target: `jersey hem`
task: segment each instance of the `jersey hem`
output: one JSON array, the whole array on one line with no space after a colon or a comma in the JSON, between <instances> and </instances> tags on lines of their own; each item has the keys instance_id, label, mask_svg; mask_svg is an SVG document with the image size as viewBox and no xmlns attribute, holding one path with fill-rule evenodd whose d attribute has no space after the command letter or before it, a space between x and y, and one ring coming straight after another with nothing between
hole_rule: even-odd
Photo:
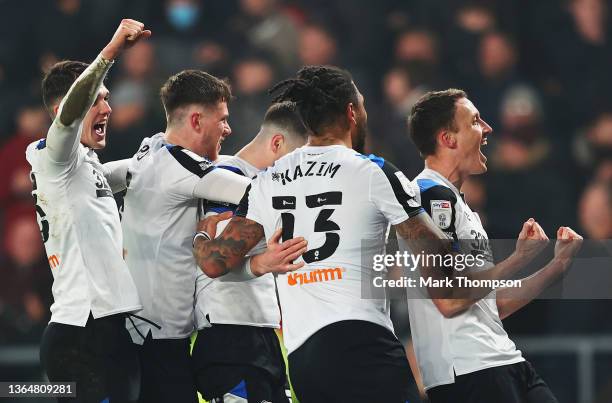
<instances>
[{"instance_id":1,"label":"jersey hem","mask_svg":"<svg viewBox=\"0 0 612 403\"><path fill-rule=\"evenodd\" d=\"M284 334L284 342L288 355L295 351L300 347L312 336L319 331L325 327L339 322L355 320L359 321L363 321L375 324L380 326L391 331L395 336L395 332L389 318L389 324L386 324L381 321L375 321L370 318L363 316L356 316L349 317L337 318L331 321L321 323L317 326L308 332L306 336L302 336L296 341L294 346L288 345L294 343L288 343L287 336L288 335Z\"/></svg>"},{"instance_id":2,"label":"jersey hem","mask_svg":"<svg viewBox=\"0 0 612 403\"><path fill-rule=\"evenodd\" d=\"M470 374L479 371L506 365L511 365L526 361L524 357L521 356L515 359L507 361L500 362L496 362L488 365L480 366L463 371L458 371L454 365L453 367L455 376L461 376ZM455 384L455 379L453 376L453 379L449 381L441 381L436 383L429 386L424 386L424 390L428 391L427 390L438 386L450 384Z\"/></svg>"},{"instance_id":3,"label":"jersey hem","mask_svg":"<svg viewBox=\"0 0 612 403\"><path fill-rule=\"evenodd\" d=\"M210 323L213 325L215 324L230 325L248 326L250 327L269 328L280 329L280 324L264 323L244 322L232 321L230 320L226 321L220 320L222 321L215 321Z\"/></svg>"}]
</instances>

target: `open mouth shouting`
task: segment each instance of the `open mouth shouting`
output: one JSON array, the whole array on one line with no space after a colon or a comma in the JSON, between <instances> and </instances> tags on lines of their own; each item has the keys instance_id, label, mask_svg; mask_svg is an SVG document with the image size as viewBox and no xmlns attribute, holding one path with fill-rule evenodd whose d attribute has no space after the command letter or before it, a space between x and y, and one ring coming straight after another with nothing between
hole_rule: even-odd
<instances>
[{"instance_id":1,"label":"open mouth shouting","mask_svg":"<svg viewBox=\"0 0 612 403\"><path fill-rule=\"evenodd\" d=\"M100 121L93 124L93 133L100 139L104 138L106 133L106 129L108 121L107 119L104 119Z\"/></svg>"},{"instance_id":2,"label":"open mouth shouting","mask_svg":"<svg viewBox=\"0 0 612 403\"><path fill-rule=\"evenodd\" d=\"M487 134L483 134L482 137L479 147L480 157L483 162L487 162L487 158L482 151L482 147L483 147L487 146L488 142L488 138Z\"/></svg>"}]
</instances>

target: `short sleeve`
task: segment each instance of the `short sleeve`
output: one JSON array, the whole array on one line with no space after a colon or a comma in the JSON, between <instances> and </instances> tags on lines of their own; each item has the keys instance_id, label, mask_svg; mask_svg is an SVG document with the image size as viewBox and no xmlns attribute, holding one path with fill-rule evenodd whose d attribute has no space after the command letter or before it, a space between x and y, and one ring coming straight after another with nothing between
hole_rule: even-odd
<instances>
[{"instance_id":1,"label":"short sleeve","mask_svg":"<svg viewBox=\"0 0 612 403\"><path fill-rule=\"evenodd\" d=\"M387 161L372 166L369 184L369 200L376 205L378 209L390 223L394 225L404 221L409 218L424 212L422 207L416 198L416 189L405 176L405 175L392 164Z\"/></svg>"},{"instance_id":2,"label":"short sleeve","mask_svg":"<svg viewBox=\"0 0 612 403\"><path fill-rule=\"evenodd\" d=\"M236 216L244 217L256 222L266 228L264 221L264 213L266 208L265 204L265 199L263 196L263 190L264 182L262 177L256 176L246 190L242 198L236 211ZM271 204L268 208L272 208Z\"/></svg>"},{"instance_id":3,"label":"short sleeve","mask_svg":"<svg viewBox=\"0 0 612 403\"><path fill-rule=\"evenodd\" d=\"M238 206L238 204L234 204L226 202L217 201L211 200L205 200L205 214L220 214L229 211L231 211L235 213ZM217 169L226 170L228 171L244 177L244 173L242 171L235 167L227 165L217 165Z\"/></svg>"},{"instance_id":4,"label":"short sleeve","mask_svg":"<svg viewBox=\"0 0 612 403\"><path fill-rule=\"evenodd\" d=\"M196 186L200 181L216 169L210 161L203 158L194 153L179 146L168 146L168 151L177 162L186 170L185 175L178 175L171 184L167 184L169 190L183 198L188 200L194 198L194 193Z\"/></svg>"},{"instance_id":5,"label":"short sleeve","mask_svg":"<svg viewBox=\"0 0 612 403\"><path fill-rule=\"evenodd\" d=\"M457 198L454 192L449 188L429 179L420 179L416 181L421 193L421 202L424 209L431 217L433 221L441 230L450 235L456 240L457 238L457 223L456 208Z\"/></svg>"}]
</instances>

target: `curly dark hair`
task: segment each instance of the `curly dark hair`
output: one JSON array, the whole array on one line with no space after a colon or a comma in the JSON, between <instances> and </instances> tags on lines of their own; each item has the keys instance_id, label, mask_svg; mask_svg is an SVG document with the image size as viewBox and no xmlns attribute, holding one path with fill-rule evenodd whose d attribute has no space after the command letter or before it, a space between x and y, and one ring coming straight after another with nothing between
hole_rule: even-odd
<instances>
[{"instance_id":1,"label":"curly dark hair","mask_svg":"<svg viewBox=\"0 0 612 403\"><path fill-rule=\"evenodd\" d=\"M327 127L339 124L348 128L348 122L342 119L346 111L346 107L349 103L358 104L358 94L351 75L348 71L332 66L306 66L298 71L296 78L288 79L278 83L268 91L274 97L273 102L291 101L296 103L298 111L305 125L314 136L319 135Z\"/></svg>"}]
</instances>

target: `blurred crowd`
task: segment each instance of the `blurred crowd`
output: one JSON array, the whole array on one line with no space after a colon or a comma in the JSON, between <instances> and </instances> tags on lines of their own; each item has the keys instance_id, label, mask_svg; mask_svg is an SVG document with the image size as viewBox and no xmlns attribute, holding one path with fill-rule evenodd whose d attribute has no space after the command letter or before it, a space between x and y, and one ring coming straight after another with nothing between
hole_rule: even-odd
<instances>
[{"instance_id":1,"label":"blurred crowd","mask_svg":"<svg viewBox=\"0 0 612 403\"><path fill-rule=\"evenodd\" d=\"M40 99L40 82L43 72L60 59L92 60L124 16L142 21L154 32L151 40L138 43L112 69L108 81L112 109L107 149L99 154L103 162L133 156L143 138L164 130L165 118L157 95L162 82L170 75L186 68L200 68L230 81L236 99L230 104L231 136L223 143L223 154L234 153L256 134L269 101L267 90L277 81L293 74L302 64L334 64L349 69L366 100L370 132L366 150L391 160L412 179L422 168L422 161L407 135L406 117L415 101L427 90L455 87L465 89L494 131L486 150L490 172L464 185L467 201L480 213L491 238L515 238L525 219L535 217L552 238L558 225L571 225L590 239L612 239L612 25L612 4L606 0L381 0L129 0L0 0L0 234L0 343L36 342L49 316L51 275L37 225L25 152L26 145L45 135L50 121ZM559 331L588 332L612 331L612 324L590 304L571 303L580 318L569 324L561 320L569 303L539 303L508 323L511 332L542 333Z\"/></svg>"}]
</instances>

